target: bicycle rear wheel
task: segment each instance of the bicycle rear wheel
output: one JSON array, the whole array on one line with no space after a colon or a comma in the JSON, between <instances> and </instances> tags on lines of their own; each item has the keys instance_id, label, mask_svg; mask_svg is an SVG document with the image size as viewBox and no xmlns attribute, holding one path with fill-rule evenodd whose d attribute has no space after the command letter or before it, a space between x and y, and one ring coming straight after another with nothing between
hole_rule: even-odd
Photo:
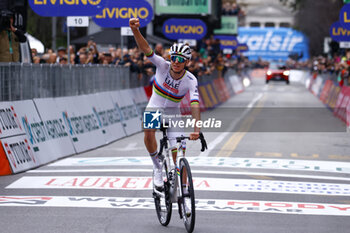
<instances>
[{"instance_id":1,"label":"bicycle rear wheel","mask_svg":"<svg viewBox=\"0 0 350 233\"><path fill-rule=\"evenodd\" d=\"M182 194L181 202L180 203L181 213L187 232L191 233L194 229L195 223L195 197L192 179L192 176L189 164L185 157L180 160L180 175Z\"/></svg>"},{"instance_id":2,"label":"bicycle rear wheel","mask_svg":"<svg viewBox=\"0 0 350 233\"><path fill-rule=\"evenodd\" d=\"M172 210L172 205L171 198L169 192L170 185L168 168L166 162L164 161L162 168L163 179L164 181L164 186L162 190L153 191L153 195L158 219L161 225L166 226L169 224L171 218Z\"/></svg>"}]
</instances>

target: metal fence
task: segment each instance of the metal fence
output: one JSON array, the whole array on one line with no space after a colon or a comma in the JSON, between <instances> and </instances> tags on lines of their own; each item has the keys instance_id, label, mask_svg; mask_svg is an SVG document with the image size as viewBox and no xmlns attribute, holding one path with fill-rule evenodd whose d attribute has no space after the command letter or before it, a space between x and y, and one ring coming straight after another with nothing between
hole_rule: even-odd
<instances>
[{"instance_id":1,"label":"metal fence","mask_svg":"<svg viewBox=\"0 0 350 233\"><path fill-rule=\"evenodd\" d=\"M130 76L129 68L125 67L121 67L100 65L65 65L33 64L7 63L0 63L0 101L8 101L28 99L79 95L107 91L123 89L133 87L139 85L133 82ZM137 77L131 76L135 79Z\"/></svg>"},{"instance_id":2,"label":"metal fence","mask_svg":"<svg viewBox=\"0 0 350 233\"><path fill-rule=\"evenodd\" d=\"M10 63L0 63L0 101L11 101L38 98L43 98L67 96L72 96L124 89L132 88L136 87L149 85L149 81L150 77L130 71L129 67L123 67L112 65L86 65L32 64ZM199 83L206 83L218 77L218 73L215 71L210 75L205 75L198 78Z\"/></svg>"}]
</instances>

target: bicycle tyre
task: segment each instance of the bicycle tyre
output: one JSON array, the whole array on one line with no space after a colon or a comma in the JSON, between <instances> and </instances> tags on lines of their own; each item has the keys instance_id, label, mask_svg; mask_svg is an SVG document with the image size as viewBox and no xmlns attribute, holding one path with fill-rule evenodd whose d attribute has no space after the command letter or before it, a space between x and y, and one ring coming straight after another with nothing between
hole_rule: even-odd
<instances>
[{"instance_id":1,"label":"bicycle tyre","mask_svg":"<svg viewBox=\"0 0 350 233\"><path fill-rule=\"evenodd\" d=\"M160 197L158 194L154 193L153 195L154 197L155 207L158 219L161 225L166 226L169 224L171 218L172 212L172 205L171 198L169 192L170 183L169 180L169 173L167 165L165 161L164 162L162 168L163 172L164 188L161 192L164 194L165 198Z\"/></svg>"},{"instance_id":2,"label":"bicycle tyre","mask_svg":"<svg viewBox=\"0 0 350 233\"><path fill-rule=\"evenodd\" d=\"M182 192L181 205L182 216L187 232L189 233L193 232L195 224L195 197L193 184L191 170L188 162L186 158L182 158L180 161L180 176ZM185 212L185 207L184 207L186 199L190 203L191 211L190 209L191 213L188 217ZM187 184L187 189L186 191L183 185L183 178L185 169L187 172L186 178Z\"/></svg>"}]
</instances>

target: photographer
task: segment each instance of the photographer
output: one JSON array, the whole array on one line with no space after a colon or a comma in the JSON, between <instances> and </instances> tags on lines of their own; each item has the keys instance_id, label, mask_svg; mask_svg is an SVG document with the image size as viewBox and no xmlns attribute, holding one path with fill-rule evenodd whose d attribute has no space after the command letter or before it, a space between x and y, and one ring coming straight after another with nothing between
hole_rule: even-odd
<instances>
[{"instance_id":1,"label":"photographer","mask_svg":"<svg viewBox=\"0 0 350 233\"><path fill-rule=\"evenodd\" d=\"M14 15L11 11L7 10L1 10L0 15L0 62L20 62L20 43L26 42L26 37L24 34L24 32L18 29L13 26Z\"/></svg>"}]
</instances>

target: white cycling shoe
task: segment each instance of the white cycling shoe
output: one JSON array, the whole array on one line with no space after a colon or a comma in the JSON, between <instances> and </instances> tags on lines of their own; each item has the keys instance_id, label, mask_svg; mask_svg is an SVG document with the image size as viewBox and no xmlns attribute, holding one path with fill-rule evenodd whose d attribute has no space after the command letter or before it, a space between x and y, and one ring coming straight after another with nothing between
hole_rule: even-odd
<instances>
[{"instance_id":1,"label":"white cycling shoe","mask_svg":"<svg viewBox=\"0 0 350 233\"><path fill-rule=\"evenodd\" d=\"M153 173L153 182L155 187L158 188L162 188L164 184L162 173L162 169L160 168L161 169L154 168Z\"/></svg>"}]
</instances>

